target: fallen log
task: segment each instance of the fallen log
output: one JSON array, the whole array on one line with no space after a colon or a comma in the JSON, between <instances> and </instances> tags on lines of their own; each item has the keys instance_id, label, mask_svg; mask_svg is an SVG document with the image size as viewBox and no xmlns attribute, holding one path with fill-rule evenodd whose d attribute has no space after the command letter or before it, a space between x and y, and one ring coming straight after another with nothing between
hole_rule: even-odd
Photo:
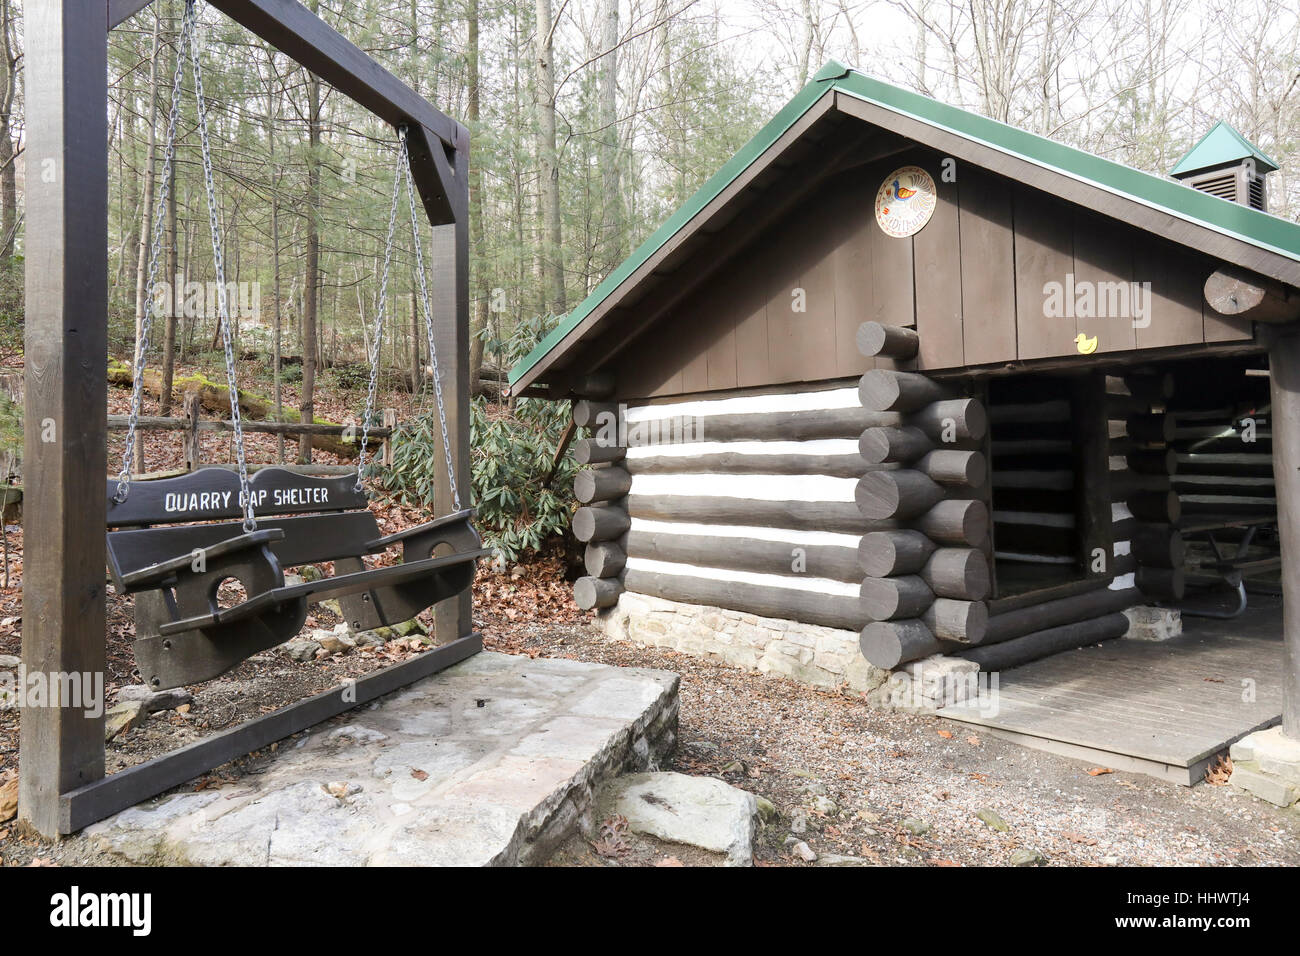
<instances>
[{"instance_id":1,"label":"fallen log","mask_svg":"<svg viewBox=\"0 0 1300 956\"><path fill-rule=\"evenodd\" d=\"M173 389L175 394L198 393L202 407L217 414L226 415L230 413L229 387L195 376L174 380ZM269 421L273 411L273 404L258 394L240 389L238 393L238 404L242 415L265 424L288 424ZM339 435L311 434L311 444L313 448L349 458L358 456L357 443L344 441ZM106 373L109 384L127 388L134 387L134 371L128 366L110 365ZM145 394L160 398L162 389L162 379L160 371L145 368L142 389ZM314 425L340 427L331 423L302 423L307 430ZM380 442L372 440L367 446L379 447Z\"/></svg>"}]
</instances>

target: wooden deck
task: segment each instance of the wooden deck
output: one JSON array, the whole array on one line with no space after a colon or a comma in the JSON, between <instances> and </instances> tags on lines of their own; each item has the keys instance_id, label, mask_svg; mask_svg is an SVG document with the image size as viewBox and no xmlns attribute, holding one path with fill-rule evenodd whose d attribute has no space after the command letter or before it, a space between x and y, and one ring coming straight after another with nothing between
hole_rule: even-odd
<instances>
[{"instance_id":1,"label":"wooden deck","mask_svg":"<svg viewBox=\"0 0 1300 956\"><path fill-rule=\"evenodd\" d=\"M1200 782L1214 757L1247 733L1279 722L1282 707L1280 598L1252 595L1249 610L1231 621L1184 617L1184 635L1163 643L1151 643L1119 639L1042 659L999 674L997 709L956 704L939 710L940 716L983 726L987 731L1029 747L1046 750L1118 770L1140 772L1184 785Z\"/></svg>"}]
</instances>

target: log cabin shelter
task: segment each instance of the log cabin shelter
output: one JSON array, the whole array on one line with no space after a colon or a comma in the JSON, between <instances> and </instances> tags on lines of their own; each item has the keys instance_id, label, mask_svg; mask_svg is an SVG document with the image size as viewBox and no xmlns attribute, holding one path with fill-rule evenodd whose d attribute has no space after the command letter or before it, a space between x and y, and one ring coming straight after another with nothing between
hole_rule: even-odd
<instances>
[{"instance_id":1,"label":"log cabin shelter","mask_svg":"<svg viewBox=\"0 0 1300 956\"><path fill-rule=\"evenodd\" d=\"M573 401L580 473L573 531L586 545L587 574L574 585L577 600L635 636L670 642L676 614L698 633L678 643L743 664L824 683L870 684L888 670L917 676L919 664L959 661L1001 674L999 716L950 700L940 712L1028 742L1191 783L1230 741L1284 717L1287 736L1300 735L1300 316L1300 225L1267 213L1266 178L1278 165L1226 123L1215 126L1165 177L1149 174L890 85L832 61L510 373L512 394ZM761 622L790 643L738 649L733 622ZM836 634L854 642L875 678L844 664Z\"/></svg>"}]
</instances>

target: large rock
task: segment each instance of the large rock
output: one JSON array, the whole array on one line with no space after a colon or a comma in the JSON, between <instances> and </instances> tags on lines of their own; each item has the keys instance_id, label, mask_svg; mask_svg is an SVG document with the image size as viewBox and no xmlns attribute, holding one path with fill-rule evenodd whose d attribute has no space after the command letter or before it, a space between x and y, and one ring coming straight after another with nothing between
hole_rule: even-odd
<instances>
[{"instance_id":1,"label":"large rock","mask_svg":"<svg viewBox=\"0 0 1300 956\"><path fill-rule=\"evenodd\" d=\"M148 717L149 713L145 702L140 700L129 700L115 705L107 710L105 716L105 739L110 740L123 733L142 726Z\"/></svg>"},{"instance_id":2,"label":"large rock","mask_svg":"<svg viewBox=\"0 0 1300 956\"><path fill-rule=\"evenodd\" d=\"M691 776L674 772L631 774L615 779L601 796L600 805L626 818L632 831L668 842L689 845L724 856L727 866L752 866L754 837L758 808L755 796L715 778Z\"/></svg>"},{"instance_id":3,"label":"large rock","mask_svg":"<svg viewBox=\"0 0 1300 956\"><path fill-rule=\"evenodd\" d=\"M117 693L118 703L141 702L149 713L173 709L193 702L193 696L183 688L176 688L160 691L154 691L142 684L123 686Z\"/></svg>"}]
</instances>

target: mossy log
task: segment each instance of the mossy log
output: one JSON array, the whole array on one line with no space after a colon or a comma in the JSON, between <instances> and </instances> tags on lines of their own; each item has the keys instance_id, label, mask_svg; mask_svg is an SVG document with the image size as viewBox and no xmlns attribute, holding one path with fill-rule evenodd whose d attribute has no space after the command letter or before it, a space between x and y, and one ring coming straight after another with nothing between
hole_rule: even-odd
<instances>
[{"instance_id":1,"label":"mossy log","mask_svg":"<svg viewBox=\"0 0 1300 956\"><path fill-rule=\"evenodd\" d=\"M228 386L217 383L201 375L175 377L173 387L174 394L181 395L192 392L199 395L202 407L225 418L229 415L230 403ZM241 388L238 395L241 414L251 420L272 420L273 403L265 397ZM341 436L316 434L311 436L312 447L341 457L352 458L357 456L357 443L344 441ZM107 371L108 384L130 389L134 385L133 371L128 365L110 364ZM145 368L143 389L146 394L156 398L161 397L161 374L159 370ZM381 447L382 441L371 437L367 445L372 450ZM316 424L339 424L317 419Z\"/></svg>"}]
</instances>

